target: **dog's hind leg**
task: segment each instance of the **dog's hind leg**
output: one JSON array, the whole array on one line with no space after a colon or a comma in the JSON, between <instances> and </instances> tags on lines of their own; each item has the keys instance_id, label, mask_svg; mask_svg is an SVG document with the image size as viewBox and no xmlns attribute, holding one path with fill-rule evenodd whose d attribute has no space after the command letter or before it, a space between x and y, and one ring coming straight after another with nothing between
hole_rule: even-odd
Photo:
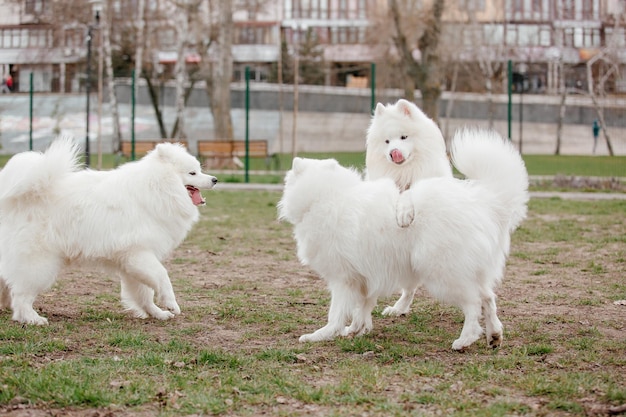
<instances>
[{"instance_id":1,"label":"dog's hind leg","mask_svg":"<svg viewBox=\"0 0 626 417\"><path fill-rule=\"evenodd\" d=\"M415 294L416 288L411 288L407 289L402 289L402 293L400 298L396 302L393 306L388 306L383 310L382 314L386 316L395 316L406 315L410 310L411 305Z\"/></svg>"},{"instance_id":2,"label":"dog's hind leg","mask_svg":"<svg viewBox=\"0 0 626 417\"><path fill-rule=\"evenodd\" d=\"M154 317L158 319L166 320L175 316L172 312L160 309L154 302L154 290L134 279L122 275L121 280L121 301L126 310L131 312L135 317L144 319L150 316Z\"/></svg>"},{"instance_id":3,"label":"dog's hind leg","mask_svg":"<svg viewBox=\"0 0 626 417\"><path fill-rule=\"evenodd\" d=\"M37 313L33 308L33 303L38 295L52 286L55 280L62 263L57 257L51 256L47 256L43 253L39 253L37 257L29 257L28 260L12 259L11 264L4 266L3 271L5 282L10 291L10 301L13 314L12 319L18 322L26 324L44 325L48 324L48 320Z\"/></svg>"},{"instance_id":4,"label":"dog's hind leg","mask_svg":"<svg viewBox=\"0 0 626 417\"><path fill-rule=\"evenodd\" d=\"M362 335L367 334L372 330L373 326L371 313L376 304L377 298L375 297L368 297L370 298L363 297L359 306L355 308L352 314L352 322L350 326L346 327L343 333L344 336L355 335Z\"/></svg>"},{"instance_id":5,"label":"dog's hind leg","mask_svg":"<svg viewBox=\"0 0 626 417\"><path fill-rule=\"evenodd\" d=\"M462 304L462 309L465 316L464 325L460 337L452 343L452 349L459 351L461 351L468 347L481 337L483 330L480 325L481 309L480 298L476 297L476 302Z\"/></svg>"},{"instance_id":6,"label":"dog's hind leg","mask_svg":"<svg viewBox=\"0 0 626 417\"><path fill-rule=\"evenodd\" d=\"M170 318L172 313L176 315L180 313L180 308L176 300L172 286L167 271L154 254L145 251L141 251L127 255L125 261L121 266L122 272L125 276L127 294L140 305L140 307L150 315L160 319L165 319ZM156 293L157 301L172 312L164 311L154 305L153 297ZM130 280L136 280L136 283L130 284ZM149 288L142 288L141 284L148 287ZM148 289L154 290L154 294L150 291ZM121 296L125 297L125 293Z\"/></svg>"},{"instance_id":7,"label":"dog's hind leg","mask_svg":"<svg viewBox=\"0 0 626 417\"><path fill-rule=\"evenodd\" d=\"M483 315L485 319L486 335L488 345L493 348L497 348L501 345L503 338L503 327L501 322L497 316L496 297L492 290L487 295L483 297L482 304Z\"/></svg>"},{"instance_id":8,"label":"dog's hind leg","mask_svg":"<svg viewBox=\"0 0 626 417\"><path fill-rule=\"evenodd\" d=\"M0 275L0 309L10 308L11 307L11 303L10 290Z\"/></svg>"},{"instance_id":9,"label":"dog's hind leg","mask_svg":"<svg viewBox=\"0 0 626 417\"><path fill-rule=\"evenodd\" d=\"M299 339L300 342L314 342L334 339L337 335L341 335L345 330L345 324L351 314L353 309L357 302L355 298L359 296L354 293L353 288L343 282L332 285L329 284L331 292L331 302L328 315L328 321L327 325L315 331L314 333L302 335Z\"/></svg>"}]
</instances>

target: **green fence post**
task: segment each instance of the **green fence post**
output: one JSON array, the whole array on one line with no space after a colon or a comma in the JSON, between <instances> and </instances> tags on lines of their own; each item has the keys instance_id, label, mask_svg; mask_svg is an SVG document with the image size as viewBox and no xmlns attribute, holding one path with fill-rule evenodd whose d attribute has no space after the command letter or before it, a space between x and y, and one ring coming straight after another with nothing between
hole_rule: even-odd
<instances>
[{"instance_id":1,"label":"green fence post","mask_svg":"<svg viewBox=\"0 0 626 417\"><path fill-rule=\"evenodd\" d=\"M512 61L508 60L507 66L508 84L507 82L508 102L508 108L507 106L508 112L507 116L508 130L508 136L509 140L512 140L512 81L513 77L512 70Z\"/></svg>"},{"instance_id":2,"label":"green fence post","mask_svg":"<svg viewBox=\"0 0 626 417\"><path fill-rule=\"evenodd\" d=\"M34 90L33 79L33 72L31 71L30 75L29 98L29 150L32 151L33 149L33 94Z\"/></svg>"},{"instance_id":3,"label":"green fence post","mask_svg":"<svg viewBox=\"0 0 626 417\"><path fill-rule=\"evenodd\" d=\"M249 122L250 100L250 87L249 83L250 75L250 69L247 65L245 68L245 81L246 85L245 92L245 183L249 183Z\"/></svg>"},{"instance_id":4,"label":"green fence post","mask_svg":"<svg viewBox=\"0 0 626 417\"><path fill-rule=\"evenodd\" d=\"M376 105L375 88L376 90L376 64L371 62L371 104L370 108L372 115Z\"/></svg>"},{"instance_id":5,"label":"green fence post","mask_svg":"<svg viewBox=\"0 0 626 417\"><path fill-rule=\"evenodd\" d=\"M131 160L135 161L135 113L136 99L135 94L136 96L135 89L135 71L133 68L131 75Z\"/></svg>"}]
</instances>

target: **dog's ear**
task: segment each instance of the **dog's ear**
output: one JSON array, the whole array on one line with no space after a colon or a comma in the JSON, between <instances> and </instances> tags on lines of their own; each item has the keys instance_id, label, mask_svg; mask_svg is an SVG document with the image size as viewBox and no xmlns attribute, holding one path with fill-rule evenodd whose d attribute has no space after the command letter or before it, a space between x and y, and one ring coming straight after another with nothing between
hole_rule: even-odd
<instances>
[{"instance_id":1,"label":"dog's ear","mask_svg":"<svg viewBox=\"0 0 626 417\"><path fill-rule=\"evenodd\" d=\"M299 157L294 157L292 163L292 171L297 174L303 171L305 163L304 164L304 159Z\"/></svg>"},{"instance_id":2,"label":"dog's ear","mask_svg":"<svg viewBox=\"0 0 626 417\"><path fill-rule=\"evenodd\" d=\"M382 115L385 109L385 106L381 103L379 102L376 107L375 110L375 115L378 116Z\"/></svg>"},{"instance_id":3,"label":"dog's ear","mask_svg":"<svg viewBox=\"0 0 626 417\"><path fill-rule=\"evenodd\" d=\"M397 103L397 107L403 115L407 116L408 117L412 117L413 115L413 104L407 100L403 99L399 99Z\"/></svg>"}]
</instances>

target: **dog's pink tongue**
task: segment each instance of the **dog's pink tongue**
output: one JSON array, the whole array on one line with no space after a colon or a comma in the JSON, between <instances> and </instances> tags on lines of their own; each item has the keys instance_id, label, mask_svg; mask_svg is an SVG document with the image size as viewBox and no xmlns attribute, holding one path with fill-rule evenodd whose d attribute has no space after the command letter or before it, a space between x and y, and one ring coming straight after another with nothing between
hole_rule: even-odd
<instances>
[{"instance_id":1,"label":"dog's pink tongue","mask_svg":"<svg viewBox=\"0 0 626 417\"><path fill-rule=\"evenodd\" d=\"M187 189L194 205L200 205L204 203L203 197L198 189L193 187L187 187Z\"/></svg>"},{"instance_id":2,"label":"dog's pink tongue","mask_svg":"<svg viewBox=\"0 0 626 417\"><path fill-rule=\"evenodd\" d=\"M401 163L404 161L404 157L401 151L397 149L393 149L391 152L391 157L394 163Z\"/></svg>"}]
</instances>

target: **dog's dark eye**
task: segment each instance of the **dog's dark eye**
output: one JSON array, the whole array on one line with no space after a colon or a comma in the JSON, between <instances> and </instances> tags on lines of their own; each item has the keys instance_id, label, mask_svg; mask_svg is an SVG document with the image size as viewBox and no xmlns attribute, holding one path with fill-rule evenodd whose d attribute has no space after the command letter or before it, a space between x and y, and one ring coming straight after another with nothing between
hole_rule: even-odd
<instances>
[{"instance_id":1,"label":"dog's dark eye","mask_svg":"<svg viewBox=\"0 0 626 417\"><path fill-rule=\"evenodd\" d=\"M388 144L391 142L389 140L385 140L385 143Z\"/></svg>"},{"instance_id":2,"label":"dog's dark eye","mask_svg":"<svg viewBox=\"0 0 626 417\"><path fill-rule=\"evenodd\" d=\"M402 140L406 140L408 136L407 135L403 135L399 138Z\"/></svg>"},{"instance_id":3,"label":"dog's dark eye","mask_svg":"<svg viewBox=\"0 0 626 417\"><path fill-rule=\"evenodd\" d=\"M195 176L196 174L196 172L192 172L194 171L190 172L189 171L189 175Z\"/></svg>"}]
</instances>

